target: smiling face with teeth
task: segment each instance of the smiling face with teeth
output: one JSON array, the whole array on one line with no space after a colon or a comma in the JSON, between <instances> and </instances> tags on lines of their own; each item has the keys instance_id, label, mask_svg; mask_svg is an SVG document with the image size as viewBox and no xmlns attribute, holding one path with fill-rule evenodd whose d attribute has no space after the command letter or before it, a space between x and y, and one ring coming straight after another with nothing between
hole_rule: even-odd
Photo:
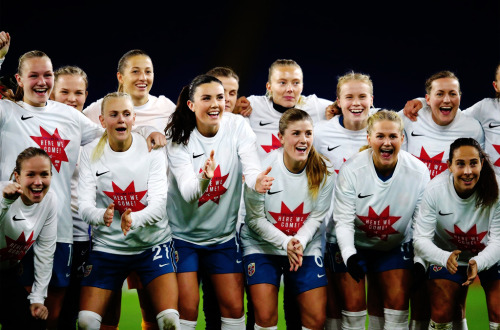
<instances>
[{"instance_id":1,"label":"smiling face with teeth","mask_svg":"<svg viewBox=\"0 0 500 330\"><path fill-rule=\"evenodd\" d=\"M431 86L430 93L426 94L426 103L430 106L432 113L432 118L437 125L444 126L449 125L455 117L459 107L461 98L460 93L460 88L458 80L453 78L440 78L432 81Z\"/></svg>"},{"instance_id":2,"label":"smiling face with teeth","mask_svg":"<svg viewBox=\"0 0 500 330\"><path fill-rule=\"evenodd\" d=\"M123 67L123 72L117 72L117 78L124 91L131 96L135 106L140 106L147 103L149 94L153 84L154 78L153 65L149 56L143 55L137 55L129 57L124 68Z\"/></svg>"},{"instance_id":3,"label":"smiling face with teeth","mask_svg":"<svg viewBox=\"0 0 500 330\"><path fill-rule=\"evenodd\" d=\"M22 65L22 70L15 76L19 87L23 89L24 94L23 99L24 102L32 106L41 107L45 106L53 87L54 81L54 75L51 60L47 57L35 57L26 59Z\"/></svg>"},{"instance_id":4,"label":"smiling face with teeth","mask_svg":"<svg viewBox=\"0 0 500 330\"><path fill-rule=\"evenodd\" d=\"M383 175L388 176L394 171L398 160L398 154L402 144L404 136L403 136L401 127L397 122L389 120L379 120L373 124L373 127L370 133L367 137L369 144L373 151L373 160L376 170Z\"/></svg>"},{"instance_id":5,"label":"smiling face with teeth","mask_svg":"<svg viewBox=\"0 0 500 330\"><path fill-rule=\"evenodd\" d=\"M102 127L106 129L108 136L108 141L112 150L119 152L128 150L132 143L132 137L131 133L135 120L136 115L134 109L133 104L130 97L110 97L103 105L103 114L99 116Z\"/></svg>"},{"instance_id":6,"label":"smiling face with teeth","mask_svg":"<svg viewBox=\"0 0 500 330\"><path fill-rule=\"evenodd\" d=\"M46 194L50 186L52 174L51 169L52 164L48 157L36 156L26 159L21 162L21 168L20 173L14 172L16 182L20 185L23 192L21 199L25 205L31 205L35 203L40 203Z\"/></svg>"},{"instance_id":7,"label":"smiling face with teeth","mask_svg":"<svg viewBox=\"0 0 500 330\"><path fill-rule=\"evenodd\" d=\"M367 120L370 108L373 104L373 97L370 86L365 82L357 80L353 80L343 83L340 89L340 95L337 99L338 104L342 111L342 114L344 118L344 127L350 130L359 130L364 129L367 125Z\"/></svg>"},{"instance_id":8,"label":"smiling face with teeth","mask_svg":"<svg viewBox=\"0 0 500 330\"><path fill-rule=\"evenodd\" d=\"M467 198L471 196L480 177L483 161L480 157L479 152L474 146L461 146L454 151L452 161L448 160L448 167L453 176L454 189L461 198Z\"/></svg>"},{"instance_id":9,"label":"smiling face with teeth","mask_svg":"<svg viewBox=\"0 0 500 330\"><path fill-rule=\"evenodd\" d=\"M313 125L311 121L307 120L301 120L297 121L289 122L283 134L279 132L278 136L283 147L283 155L284 163L288 170L294 173L298 173L303 170L306 165L311 148L313 144Z\"/></svg>"},{"instance_id":10,"label":"smiling face with teeth","mask_svg":"<svg viewBox=\"0 0 500 330\"><path fill-rule=\"evenodd\" d=\"M224 89L221 83L214 81L213 82L201 84L197 86L193 96L193 100L188 100L187 104L190 110L194 112L196 119L196 126L198 130L203 136L210 137L215 135L218 131L220 123L225 107Z\"/></svg>"}]
</instances>

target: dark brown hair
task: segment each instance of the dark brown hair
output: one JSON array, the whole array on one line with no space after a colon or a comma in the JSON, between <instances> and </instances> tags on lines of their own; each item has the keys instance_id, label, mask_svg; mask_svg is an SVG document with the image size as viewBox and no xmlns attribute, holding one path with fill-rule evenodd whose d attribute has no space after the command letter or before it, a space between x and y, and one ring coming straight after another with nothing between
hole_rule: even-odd
<instances>
[{"instance_id":1,"label":"dark brown hair","mask_svg":"<svg viewBox=\"0 0 500 330\"><path fill-rule=\"evenodd\" d=\"M23 162L30 159L35 157L38 156L48 159L50 164L51 164L50 156L42 149L33 147L29 147L24 150L17 156L16 163L15 167L10 177L11 180L14 176L14 173L21 174L22 166ZM52 166L50 172L52 176Z\"/></svg>"},{"instance_id":2,"label":"dark brown hair","mask_svg":"<svg viewBox=\"0 0 500 330\"><path fill-rule=\"evenodd\" d=\"M189 85L184 87L179 95L176 108L174 112L170 117L169 121L165 129L165 135L175 143L187 145L189 141L190 134L196 126L196 117L193 111L188 107L187 102L189 100L193 102L196 90L200 85L215 82L219 83L222 87L222 82L213 76L205 74L195 77Z\"/></svg>"},{"instance_id":3,"label":"dark brown hair","mask_svg":"<svg viewBox=\"0 0 500 330\"><path fill-rule=\"evenodd\" d=\"M478 151L482 165L478 182L474 188L476 192L476 208L482 207L486 208L492 206L497 202L499 196L498 185L496 178L495 172L487 154L484 151L476 140L472 138L458 138L450 146L448 162L452 164L454 153L456 150L463 146L469 146L473 147Z\"/></svg>"}]
</instances>

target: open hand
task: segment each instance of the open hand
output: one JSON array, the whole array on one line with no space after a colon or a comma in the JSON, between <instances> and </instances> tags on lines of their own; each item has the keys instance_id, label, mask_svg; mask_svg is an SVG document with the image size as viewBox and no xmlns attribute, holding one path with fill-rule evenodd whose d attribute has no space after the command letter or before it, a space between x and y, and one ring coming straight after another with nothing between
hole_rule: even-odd
<instances>
[{"instance_id":1,"label":"open hand","mask_svg":"<svg viewBox=\"0 0 500 330\"><path fill-rule=\"evenodd\" d=\"M126 236L131 227L132 224L131 209L128 209L122 214L121 219L121 227L124 234Z\"/></svg>"},{"instance_id":2,"label":"open hand","mask_svg":"<svg viewBox=\"0 0 500 330\"><path fill-rule=\"evenodd\" d=\"M458 269L458 262L457 262L459 255L462 252L459 250L454 250L449 257L447 261L446 267L447 269L452 275L456 273Z\"/></svg>"},{"instance_id":3,"label":"open hand","mask_svg":"<svg viewBox=\"0 0 500 330\"><path fill-rule=\"evenodd\" d=\"M105 212L103 216L104 224L108 227L110 226L113 220L114 214L114 203L110 203Z\"/></svg>"}]
</instances>

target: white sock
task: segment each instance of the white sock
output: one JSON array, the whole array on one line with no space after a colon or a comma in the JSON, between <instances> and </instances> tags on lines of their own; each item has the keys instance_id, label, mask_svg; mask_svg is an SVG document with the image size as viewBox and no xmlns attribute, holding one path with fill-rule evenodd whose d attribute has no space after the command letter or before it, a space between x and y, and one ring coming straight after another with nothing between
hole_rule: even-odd
<instances>
[{"instance_id":1,"label":"white sock","mask_svg":"<svg viewBox=\"0 0 500 330\"><path fill-rule=\"evenodd\" d=\"M98 314L94 312L86 310L83 310L79 312L78 317L78 326L79 330L99 330L101 325L102 317Z\"/></svg>"},{"instance_id":2,"label":"white sock","mask_svg":"<svg viewBox=\"0 0 500 330\"><path fill-rule=\"evenodd\" d=\"M245 316L243 315L242 317L238 319L221 317L221 330L236 330L245 329Z\"/></svg>"},{"instance_id":3,"label":"white sock","mask_svg":"<svg viewBox=\"0 0 500 330\"><path fill-rule=\"evenodd\" d=\"M341 319L327 318L325 324L325 330L336 330L341 329Z\"/></svg>"},{"instance_id":4,"label":"white sock","mask_svg":"<svg viewBox=\"0 0 500 330\"><path fill-rule=\"evenodd\" d=\"M392 309L384 308L384 318L385 322L384 325L384 329L388 329L401 330L408 329L408 322L409 310L396 310Z\"/></svg>"},{"instance_id":5,"label":"white sock","mask_svg":"<svg viewBox=\"0 0 500 330\"><path fill-rule=\"evenodd\" d=\"M373 315L368 315L369 322L368 329L371 330L380 330L384 329L384 324L385 322L384 317L377 316Z\"/></svg>"},{"instance_id":6,"label":"white sock","mask_svg":"<svg viewBox=\"0 0 500 330\"><path fill-rule=\"evenodd\" d=\"M347 330L364 330L365 328L366 317L367 313L366 310L361 311L357 312L354 312L342 310L342 329Z\"/></svg>"},{"instance_id":7,"label":"white sock","mask_svg":"<svg viewBox=\"0 0 500 330\"><path fill-rule=\"evenodd\" d=\"M424 321L420 320L411 320L410 325L410 330L427 330L429 326L429 321L427 320Z\"/></svg>"},{"instance_id":8,"label":"white sock","mask_svg":"<svg viewBox=\"0 0 500 330\"><path fill-rule=\"evenodd\" d=\"M500 323L490 322L489 323L489 329L492 330L500 330Z\"/></svg>"},{"instance_id":9,"label":"white sock","mask_svg":"<svg viewBox=\"0 0 500 330\"><path fill-rule=\"evenodd\" d=\"M180 319L179 321L180 325L180 329L183 330L194 330L196 329L197 321L191 321Z\"/></svg>"},{"instance_id":10,"label":"white sock","mask_svg":"<svg viewBox=\"0 0 500 330\"><path fill-rule=\"evenodd\" d=\"M428 330L452 330L453 324L453 322L441 323L437 323L432 320L430 320Z\"/></svg>"},{"instance_id":11,"label":"white sock","mask_svg":"<svg viewBox=\"0 0 500 330\"><path fill-rule=\"evenodd\" d=\"M179 314L177 310L173 309L168 309L161 311L156 317L159 329L162 330L179 330L180 328Z\"/></svg>"},{"instance_id":12,"label":"white sock","mask_svg":"<svg viewBox=\"0 0 500 330\"><path fill-rule=\"evenodd\" d=\"M258 325L257 324L256 322L254 325L254 330L277 330L277 325L269 327L262 327Z\"/></svg>"},{"instance_id":13,"label":"white sock","mask_svg":"<svg viewBox=\"0 0 500 330\"><path fill-rule=\"evenodd\" d=\"M453 321L453 330L468 330L467 321L466 323L466 318L461 319L463 320Z\"/></svg>"}]
</instances>

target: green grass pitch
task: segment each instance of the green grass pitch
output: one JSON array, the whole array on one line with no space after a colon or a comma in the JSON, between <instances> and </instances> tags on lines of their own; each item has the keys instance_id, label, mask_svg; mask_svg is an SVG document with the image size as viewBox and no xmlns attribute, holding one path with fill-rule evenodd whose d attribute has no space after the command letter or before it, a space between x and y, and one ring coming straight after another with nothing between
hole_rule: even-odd
<instances>
[{"instance_id":1,"label":"green grass pitch","mask_svg":"<svg viewBox=\"0 0 500 330\"><path fill-rule=\"evenodd\" d=\"M484 292L479 284L475 283L470 287L467 300L467 319L468 327L470 330L489 329L489 324L487 313L486 304ZM136 292L135 290L123 290L121 321L120 319L119 330L134 330L141 329L141 314ZM279 319L278 326L279 329L286 329L283 313L282 298L282 287L280 293ZM205 329L205 321L201 305L200 303L198 322L196 329Z\"/></svg>"}]
</instances>

